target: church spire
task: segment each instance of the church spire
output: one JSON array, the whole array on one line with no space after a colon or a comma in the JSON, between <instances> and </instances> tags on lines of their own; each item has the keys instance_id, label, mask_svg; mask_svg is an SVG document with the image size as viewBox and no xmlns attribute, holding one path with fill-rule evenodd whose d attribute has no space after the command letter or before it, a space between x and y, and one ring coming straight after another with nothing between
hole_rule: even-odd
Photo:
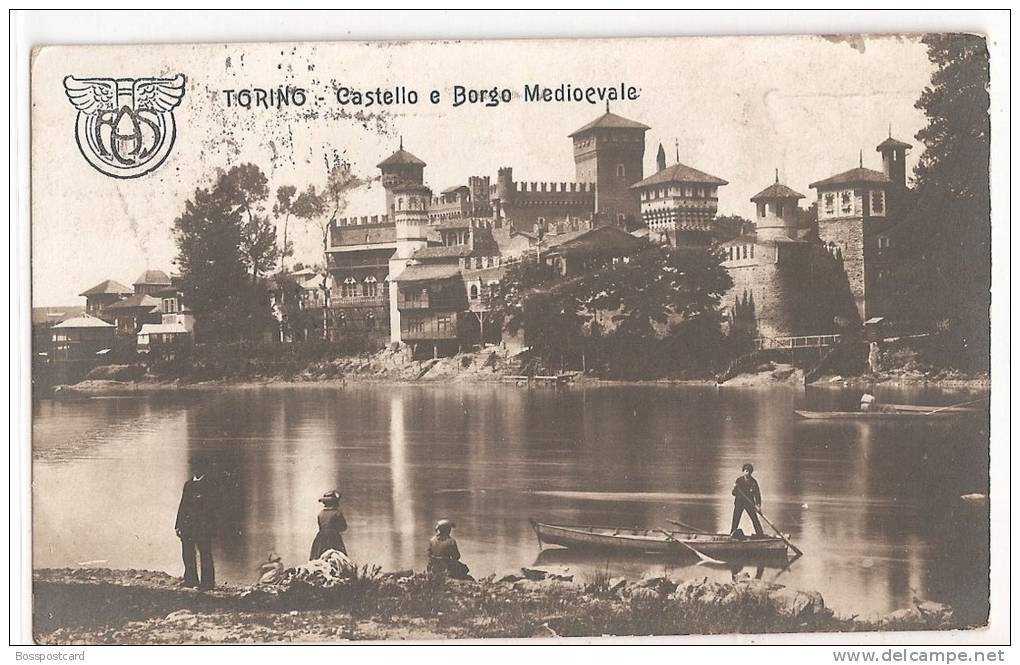
<instances>
[{"instance_id":1,"label":"church spire","mask_svg":"<svg viewBox=\"0 0 1020 665\"><path fill-rule=\"evenodd\" d=\"M609 100L606 100L606 114L609 114L610 112L610 105Z\"/></svg>"},{"instance_id":2,"label":"church spire","mask_svg":"<svg viewBox=\"0 0 1020 665\"><path fill-rule=\"evenodd\" d=\"M678 139L675 139L676 159L677 164L679 164L679 143Z\"/></svg>"},{"instance_id":3,"label":"church spire","mask_svg":"<svg viewBox=\"0 0 1020 665\"><path fill-rule=\"evenodd\" d=\"M656 157L657 172L662 171L666 168L666 155L662 144L660 141Z\"/></svg>"},{"instance_id":4,"label":"church spire","mask_svg":"<svg viewBox=\"0 0 1020 665\"><path fill-rule=\"evenodd\" d=\"M775 183L778 184L779 182L778 168L776 168L775 171Z\"/></svg>"},{"instance_id":5,"label":"church spire","mask_svg":"<svg viewBox=\"0 0 1020 665\"><path fill-rule=\"evenodd\" d=\"M402 135L400 135L399 142L399 150L403 150L403 142Z\"/></svg>"},{"instance_id":6,"label":"church spire","mask_svg":"<svg viewBox=\"0 0 1020 665\"><path fill-rule=\"evenodd\" d=\"M859 153L859 167L863 169L863 149L861 149Z\"/></svg>"}]
</instances>

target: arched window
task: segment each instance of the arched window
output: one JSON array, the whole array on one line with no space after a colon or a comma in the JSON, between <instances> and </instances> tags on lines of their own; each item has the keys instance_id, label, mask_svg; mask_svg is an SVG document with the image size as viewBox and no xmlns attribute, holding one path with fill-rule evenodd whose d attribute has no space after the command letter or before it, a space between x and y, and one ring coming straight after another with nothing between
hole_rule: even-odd
<instances>
[{"instance_id":1,"label":"arched window","mask_svg":"<svg viewBox=\"0 0 1020 665\"><path fill-rule=\"evenodd\" d=\"M377 279L373 276L367 276L364 281L364 295L369 296L378 296L378 288Z\"/></svg>"},{"instance_id":2,"label":"arched window","mask_svg":"<svg viewBox=\"0 0 1020 665\"><path fill-rule=\"evenodd\" d=\"M625 165L623 164L617 164L616 169L616 173L617 177L624 177L625 175Z\"/></svg>"},{"instance_id":3,"label":"arched window","mask_svg":"<svg viewBox=\"0 0 1020 665\"><path fill-rule=\"evenodd\" d=\"M341 286L341 297L352 297L357 295L357 281L352 277L347 277L343 282Z\"/></svg>"},{"instance_id":4,"label":"arched window","mask_svg":"<svg viewBox=\"0 0 1020 665\"><path fill-rule=\"evenodd\" d=\"M478 286L473 284L472 284L470 288L470 299L474 300L478 299L479 293Z\"/></svg>"}]
</instances>

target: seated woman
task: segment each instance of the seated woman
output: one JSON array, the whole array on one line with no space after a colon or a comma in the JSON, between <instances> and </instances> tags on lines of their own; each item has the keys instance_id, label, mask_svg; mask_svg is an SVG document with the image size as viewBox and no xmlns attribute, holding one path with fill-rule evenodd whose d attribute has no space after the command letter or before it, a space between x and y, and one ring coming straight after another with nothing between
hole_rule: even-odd
<instances>
[{"instance_id":1,"label":"seated woman","mask_svg":"<svg viewBox=\"0 0 1020 665\"><path fill-rule=\"evenodd\" d=\"M427 571L430 576L444 574L452 578L470 580L474 579L469 575L469 567L460 561L460 553L456 541L450 534L454 523L446 519L441 519L436 523L435 534L430 540L428 548L428 566Z\"/></svg>"}]
</instances>

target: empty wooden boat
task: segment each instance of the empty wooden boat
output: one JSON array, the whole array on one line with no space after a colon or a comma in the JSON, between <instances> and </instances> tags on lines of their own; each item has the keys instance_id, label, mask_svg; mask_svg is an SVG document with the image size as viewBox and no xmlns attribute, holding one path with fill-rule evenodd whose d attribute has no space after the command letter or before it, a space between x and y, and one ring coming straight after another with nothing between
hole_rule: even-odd
<instances>
[{"instance_id":1,"label":"empty wooden boat","mask_svg":"<svg viewBox=\"0 0 1020 665\"><path fill-rule=\"evenodd\" d=\"M581 525L555 525L530 520L541 545L557 545L571 549L590 550L613 550L621 552L667 554L691 556L697 553L719 559L727 559L786 555L787 546L782 539L772 536L756 535L737 539L727 534L709 534L692 532L620 527L605 527Z\"/></svg>"}]
</instances>

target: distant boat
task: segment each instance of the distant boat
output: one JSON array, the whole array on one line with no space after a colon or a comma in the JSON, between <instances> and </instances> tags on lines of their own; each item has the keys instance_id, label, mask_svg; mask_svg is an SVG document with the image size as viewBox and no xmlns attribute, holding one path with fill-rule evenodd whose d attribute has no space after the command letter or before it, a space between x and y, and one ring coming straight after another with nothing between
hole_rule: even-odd
<instances>
[{"instance_id":1,"label":"distant boat","mask_svg":"<svg viewBox=\"0 0 1020 665\"><path fill-rule=\"evenodd\" d=\"M937 406L901 405L893 404L882 404L873 410L865 411L818 411L794 410L795 414L802 418L814 420L849 419L866 419L871 420L909 418L921 419L942 416L955 416L981 413L978 409L956 406L941 407Z\"/></svg>"},{"instance_id":2,"label":"distant boat","mask_svg":"<svg viewBox=\"0 0 1020 665\"><path fill-rule=\"evenodd\" d=\"M736 539L728 534L713 534L640 528L555 525L530 520L541 544L559 545L569 549L588 550L612 550L637 554L669 554L687 556L698 553L705 556L725 559L737 558L786 556L787 546L782 539L772 536L754 536Z\"/></svg>"}]
</instances>

